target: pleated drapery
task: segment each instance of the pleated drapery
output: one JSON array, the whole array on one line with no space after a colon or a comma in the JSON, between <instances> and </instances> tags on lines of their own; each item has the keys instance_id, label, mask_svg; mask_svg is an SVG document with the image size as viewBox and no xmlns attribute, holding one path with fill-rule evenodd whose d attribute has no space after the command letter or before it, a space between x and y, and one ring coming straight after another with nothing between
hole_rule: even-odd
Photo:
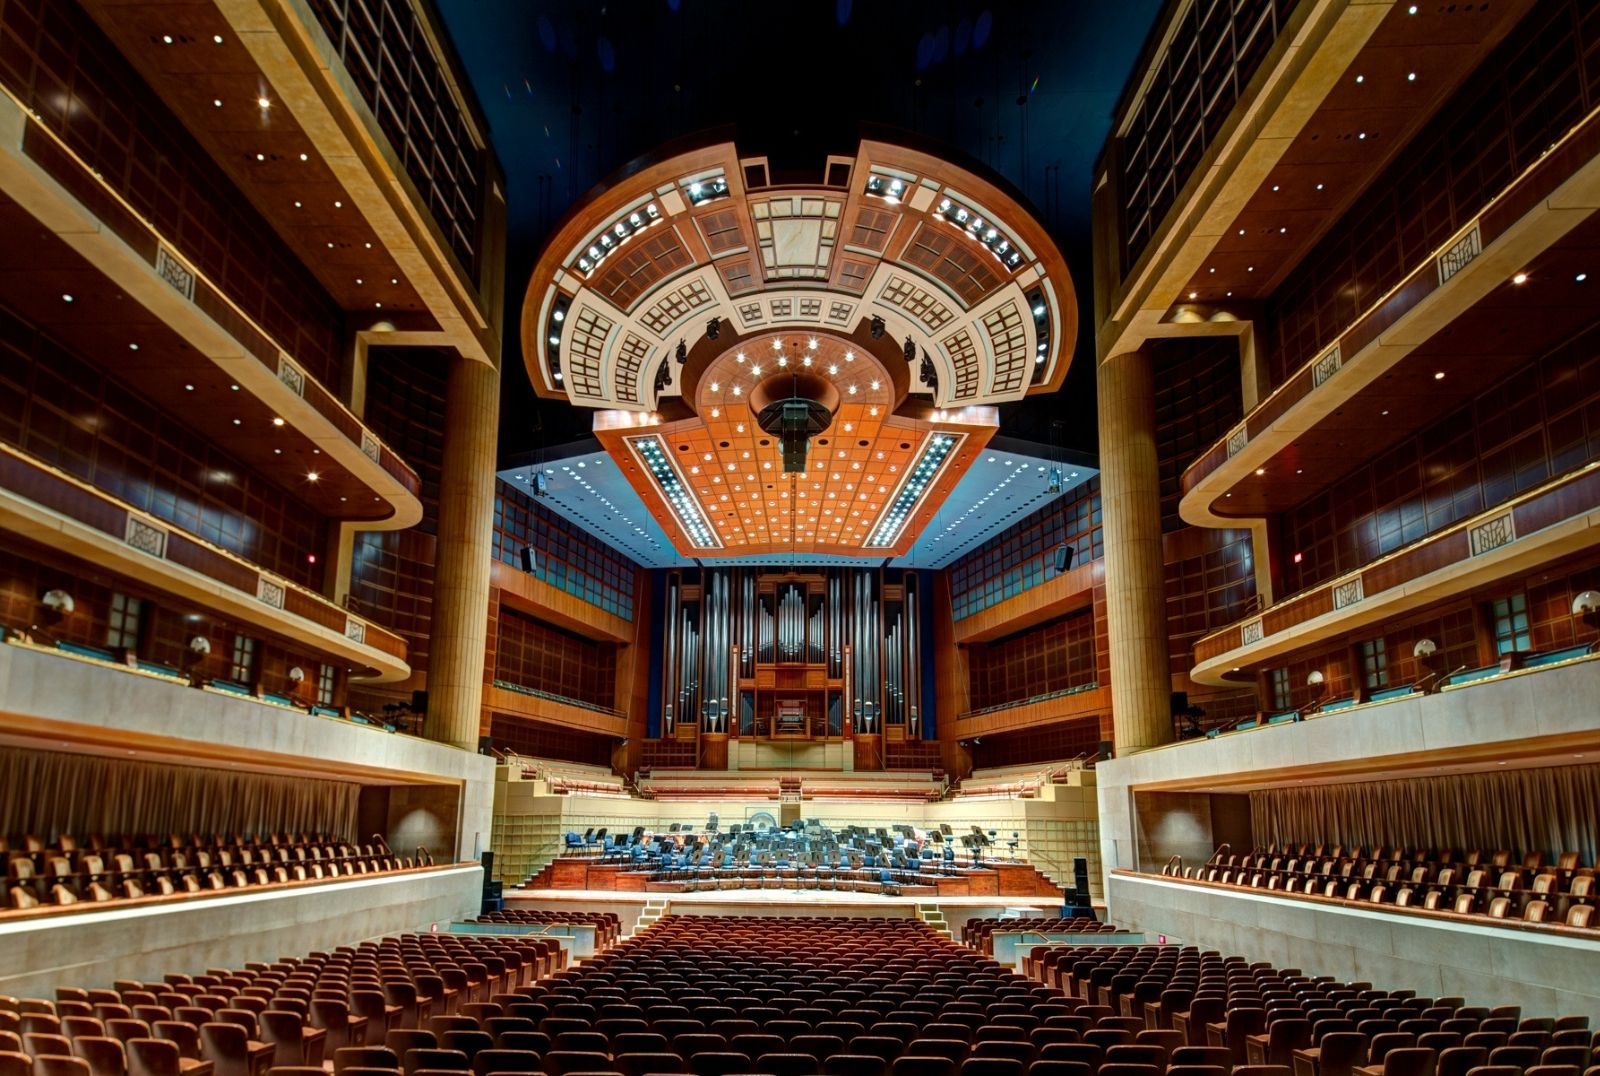
<instances>
[{"instance_id":1,"label":"pleated drapery","mask_svg":"<svg viewBox=\"0 0 1600 1076\"><path fill-rule=\"evenodd\" d=\"M14 838L28 833L52 842L63 833L76 836L193 833L250 834L316 832L354 839L360 786L349 782L223 771L144 761L0 747L0 832Z\"/></svg>"},{"instance_id":2,"label":"pleated drapery","mask_svg":"<svg viewBox=\"0 0 1600 1076\"><path fill-rule=\"evenodd\" d=\"M1564 851L1579 851L1583 863L1594 865L1600 838L1600 765L1579 765L1413 778L1386 781L1260 790L1249 793L1253 831L1256 844L1332 844L1439 849L1508 849L1522 854L1542 850L1552 859Z\"/></svg>"}]
</instances>

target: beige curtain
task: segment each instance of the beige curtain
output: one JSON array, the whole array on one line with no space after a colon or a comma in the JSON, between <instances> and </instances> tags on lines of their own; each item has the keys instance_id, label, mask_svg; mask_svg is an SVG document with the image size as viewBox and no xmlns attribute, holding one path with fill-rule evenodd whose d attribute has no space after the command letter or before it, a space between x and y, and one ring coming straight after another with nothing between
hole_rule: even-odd
<instances>
[{"instance_id":1,"label":"beige curtain","mask_svg":"<svg viewBox=\"0 0 1600 1076\"><path fill-rule=\"evenodd\" d=\"M320 832L354 839L359 786L355 783L237 772L54 752L0 747L0 831L13 838L30 833L53 842L63 832L82 838L92 833L108 836L126 834Z\"/></svg>"},{"instance_id":2,"label":"beige curtain","mask_svg":"<svg viewBox=\"0 0 1600 1076\"><path fill-rule=\"evenodd\" d=\"M1509 849L1521 853L1541 850L1552 858L1564 851L1579 851L1586 866L1595 864L1600 835L1600 765L1524 769L1374 782L1261 790L1249 794L1255 843L1338 843L1354 845L1471 849Z\"/></svg>"}]
</instances>

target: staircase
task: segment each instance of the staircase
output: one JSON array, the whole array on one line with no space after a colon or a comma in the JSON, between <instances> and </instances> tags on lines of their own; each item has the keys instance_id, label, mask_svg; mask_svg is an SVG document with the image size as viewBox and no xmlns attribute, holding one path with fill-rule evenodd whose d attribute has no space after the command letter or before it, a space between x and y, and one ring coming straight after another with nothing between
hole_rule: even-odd
<instances>
[{"instance_id":1,"label":"staircase","mask_svg":"<svg viewBox=\"0 0 1600 1076\"><path fill-rule=\"evenodd\" d=\"M916 907L917 917L929 925L935 933L948 940L954 940L940 908L934 904L919 903Z\"/></svg>"},{"instance_id":2,"label":"staircase","mask_svg":"<svg viewBox=\"0 0 1600 1076\"><path fill-rule=\"evenodd\" d=\"M636 935L653 925L668 913L668 901L664 898L653 898L646 901L642 912L634 928L634 934Z\"/></svg>"}]
</instances>

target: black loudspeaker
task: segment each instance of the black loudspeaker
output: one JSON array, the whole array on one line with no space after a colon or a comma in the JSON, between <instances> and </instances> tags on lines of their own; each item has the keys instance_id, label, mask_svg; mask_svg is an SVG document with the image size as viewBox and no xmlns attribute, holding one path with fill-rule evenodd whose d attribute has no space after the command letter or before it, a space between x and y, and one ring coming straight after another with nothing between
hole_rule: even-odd
<instances>
[{"instance_id":1,"label":"black loudspeaker","mask_svg":"<svg viewBox=\"0 0 1600 1076\"><path fill-rule=\"evenodd\" d=\"M1185 713L1189 708L1187 693L1182 691L1176 691L1171 693L1170 700L1170 709L1173 715Z\"/></svg>"},{"instance_id":2,"label":"black loudspeaker","mask_svg":"<svg viewBox=\"0 0 1600 1076\"><path fill-rule=\"evenodd\" d=\"M492 740L490 736L480 736L478 743L478 753L481 755L492 755L492 749L491 751ZM485 853L486 856L492 853Z\"/></svg>"},{"instance_id":3,"label":"black loudspeaker","mask_svg":"<svg viewBox=\"0 0 1600 1076\"><path fill-rule=\"evenodd\" d=\"M425 690L415 690L412 696L410 707L414 713L425 714L428 712L428 692Z\"/></svg>"},{"instance_id":4,"label":"black loudspeaker","mask_svg":"<svg viewBox=\"0 0 1600 1076\"><path fill-rule=\"evenodd\" d=\"M484 885L486 889L490 886L493 873L493 866L494 854L492 850L483 850L480 857L484 872Z\"/></svg>"},{"instance_id":5,"label":"black loudspeaker","mask_svg":"<svg viewBox=\"0 0 1600 1076\"><path fill-rule=\"evenodd\" d=\"M1074 549L1071 545L1063 544L1055 550L1054 566L1057 573L1064 573L1072 566Z\"/></svg>"},{"instance_id":6,"label":"black loudspeaker","mask_svg":"<svg viewBox=\"0 0 1600 1076\"><path fill-rule=\"evenodd\" d=\"M536 570L536 555L534 549L530 546L525 546L521 548L519 555L522 569L525 573L534 574Z\"/></svg>"},{"instance_id":7,"label":"black loudspeaker","mask_svg":"<svg viewBox=\"0 0 1600 1076\"><path fill-rule=\"evenodd\" d=\"M1114 751L1113 742L1108 740L1103 740L1099 742L1097 760L1102 761L1112 759Z\"/></svg>"}]
</instances>

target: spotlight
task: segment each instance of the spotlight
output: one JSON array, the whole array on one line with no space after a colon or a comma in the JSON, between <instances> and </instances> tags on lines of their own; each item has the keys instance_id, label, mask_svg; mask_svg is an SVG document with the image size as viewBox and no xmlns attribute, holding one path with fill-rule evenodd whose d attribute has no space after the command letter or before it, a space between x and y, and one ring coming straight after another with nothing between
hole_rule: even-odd
<instances>
[{"instance_id":1,"label":"spotlight","mask_svg":"<svg viewBox=\"0 0 1600 1076\"><path fill-rule=\"evenodd\" d=\"M908 366L916 359L916 346L911 336L909 334L903 344L903 356Z\"/></svg>"},{"instance_id":2,"label":"spotlight","mask_svg":"<svg viewBox=\"0 0 1600 1076\"><path fill-rule=\"evenodd\" d=\"M717 340L720 334L720 318L713 317L708 322L706 326L706 335L709 340Z\"/></svg>"},{"instance_id":3,"label":"spotlight","mask_svg":"<svg viewBox=\"0 0 1600 1076\"><path fill-rule=\"evenodd\" d=\"M871 336L874 340L883 338L886 328L886 324L883 318L878 315L874 315L870 322L870 328Z\"/></svg>"},{"instance_id":4,"label":"spotlight","mask_svg":"<svg viewBox=\"0 0 1600 1076\"><path fill-rule=\"evenodd\" d=\"M678 364L682 365L686 362L687 354L687 349L684 340L680 338L675 351L675 358Z\"/></svg>"}]
</instances>

